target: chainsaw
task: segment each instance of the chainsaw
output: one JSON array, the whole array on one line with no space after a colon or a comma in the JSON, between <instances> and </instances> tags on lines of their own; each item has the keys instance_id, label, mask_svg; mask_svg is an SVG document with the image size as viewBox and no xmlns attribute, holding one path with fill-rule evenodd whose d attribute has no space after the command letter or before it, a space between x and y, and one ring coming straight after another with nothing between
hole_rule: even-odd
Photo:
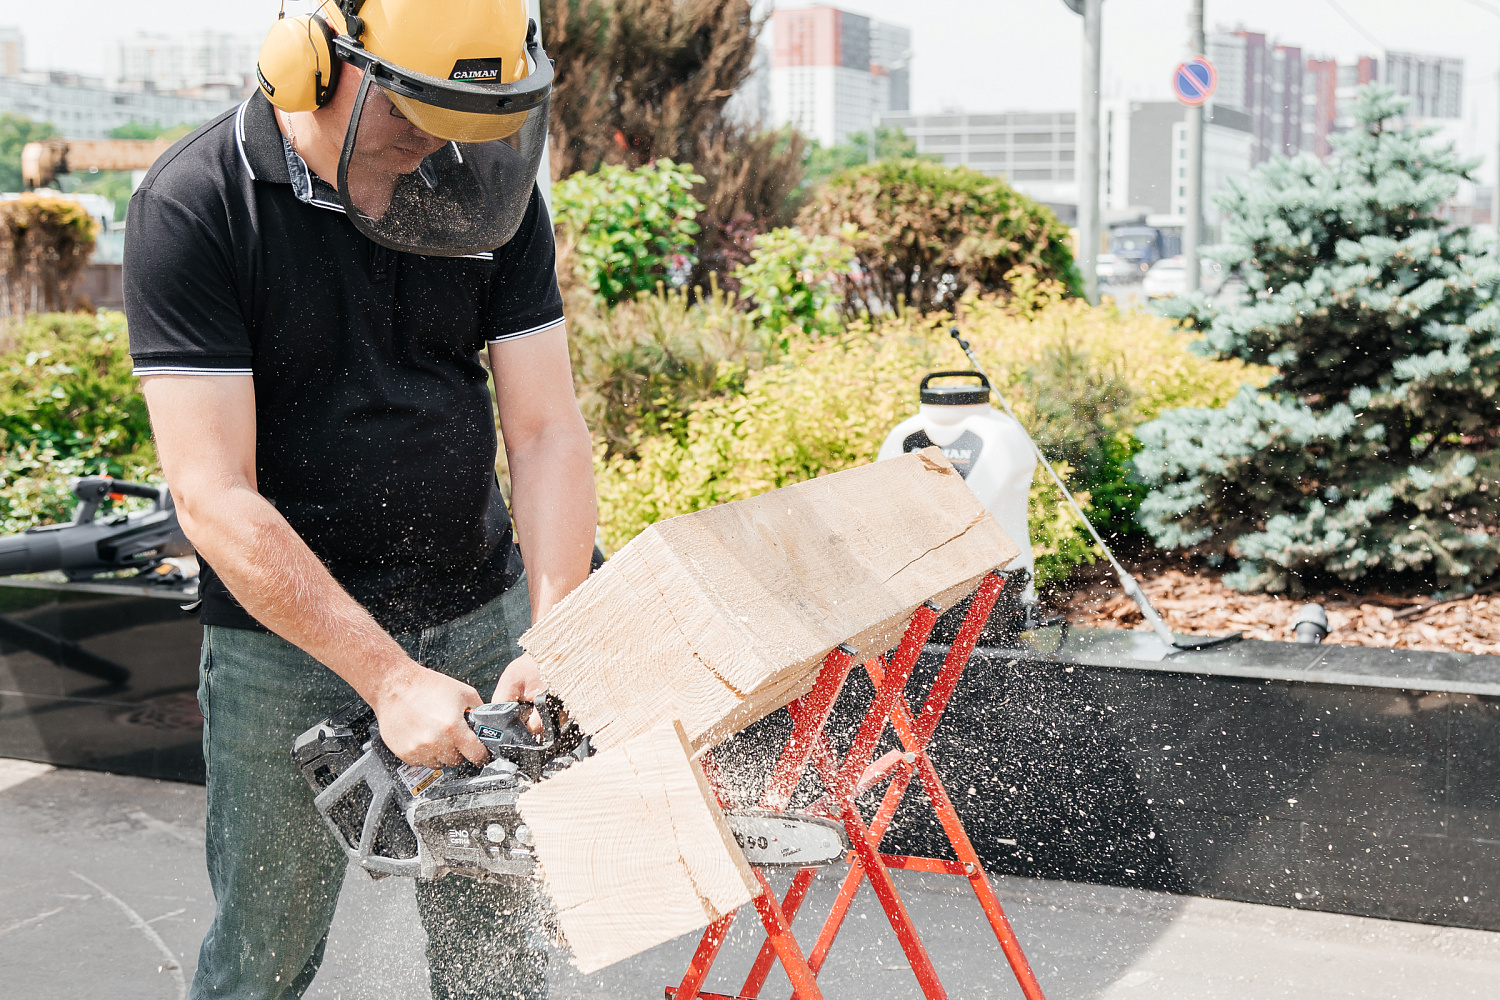
<instances>
[{"instance_id":1,"label":"chainsaw","mask_svg":"<svg viewBox=\"0 0 1500 1000\"><path fill-rule=\"evenodd\" d=\"M468 724L492 756L485 766L469 764L436 769L403 763L383 744L373 710L361 700L351 702L298 737L292 751L294 762L312 788L317 809L346 855L375 879L393 875L435 878L450 872L482 880L533 875L536 868L532 834L517 810L518 797L528 788L586 759L592 753L589 739L572 721L562 722L562 703L547 693L532 702L489 703L466 712ZM729 809L724 817L747 861L755 867L806 867L826 865L844 857L850 846L841 826L825 818L797 813ZM535 737L526 724L534 708L542 733Z\"/></svg>"}]
</instances>

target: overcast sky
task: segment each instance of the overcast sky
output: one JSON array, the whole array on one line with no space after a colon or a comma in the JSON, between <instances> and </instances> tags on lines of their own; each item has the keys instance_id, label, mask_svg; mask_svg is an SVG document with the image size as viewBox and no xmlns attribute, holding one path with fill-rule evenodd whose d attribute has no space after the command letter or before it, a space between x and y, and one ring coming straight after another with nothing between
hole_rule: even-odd
<instances>
[{"instance_id":1,"label":"overcast sky","mask_svg":"<svg viewBox=\"0 0 1500 1000\"><path fill-rule=\"evenodd\" d=\"M1080 20L1058 0L851 0L833 5L907 26L913 31L913 102L917 111L957 107L969 110L1052 109L1075 107L1079 96ZM1311 55L1331 55L1342 61L1388 48L1455 56L1466 59L1463 144L1478 153L1495 147L1500 109L1500 0L1207 0L1207 25L1262 31ZM99 74L109 38L138 31L170 33L205 28L255 35L263 34L280 5L272 0L66 0L60 3L0 0L0 24L20 27L26 35L31 68L66 68ZM1104 77L1107 96L1170 99L1170 72L1186 51L1188 0L1104 0ZM308 4L290 0L288 10L305 10ZM786 7L810 4L783 0Z\"/></svg>"}]
</instances>

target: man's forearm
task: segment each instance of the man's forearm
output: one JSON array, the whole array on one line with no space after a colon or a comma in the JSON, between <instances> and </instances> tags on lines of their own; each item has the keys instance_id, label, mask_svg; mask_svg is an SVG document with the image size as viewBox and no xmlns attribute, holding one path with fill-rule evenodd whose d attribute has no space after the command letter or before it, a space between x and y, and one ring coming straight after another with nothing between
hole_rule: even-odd
<instances>
[{"instance_id":1,"label":"man's forearm","mask_svg":"<svg viewBox=\"0 0 1500 1000\"><path fill-rule=\"evenodd\" d=\"M395 640L344 590L278 511L253 489L232 486L207 499L186 495L176 498L186 534L243 607L272 632L300 647L343 678L369 703L377 706L400 689L414 664Z\"/></svg>"},{"instance_id":2,"label":"man's forearm","mask_svg":"<svg viewBox=\"0 0 1500 1000\"><path fill-rule=\"evenodd\" d=\"M538 619L588 576L598 516L593 478L591 440L580 418L558 421L523 442L506 445L512 485L512 505L518 538L526 568L533 620Z\"/></svg>"}]
</instances>

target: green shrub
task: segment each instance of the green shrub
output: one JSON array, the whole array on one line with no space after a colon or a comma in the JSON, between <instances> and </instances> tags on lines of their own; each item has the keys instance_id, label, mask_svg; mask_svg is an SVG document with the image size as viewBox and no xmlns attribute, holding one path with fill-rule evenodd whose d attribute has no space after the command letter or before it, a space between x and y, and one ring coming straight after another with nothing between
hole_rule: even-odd
<instances>
[{"instance_id":1,"label":"green shrub","mask_svg":"<svg viewBox=\"0 0 1500 1000\"><path fill-rule=\"evenodd\" d=\"M92 254L98 225L79 203L44 193L28 193L0 203L0 318L72 308L74 304L73 288L78 276Z\"/></svg>"},{"instance_id":2,"label":"green shrub","mask_svg":"<svg viewBox=\"0 0 1500 1000\"><path fill-rule=\"evenodd\" d=\"M767 335L744 310L737 308L734 298L714 288L693 302L684 290L659 289L603 310L579 309L570 314L569 340L577 396L587 424L607 455L635 456L639 441L659 435L682 441L690 407L701 400L742 390L747 372L762 365L766 357Z\"/></svg>"},{"instance_id":3,"label":"green shrub","mask_svg":"<svg viewBox=\"0 0 1500 1000\"><path fill-rule=\"evenodd\" d=\"M739 285L741 298L753 305L753 316L777 340L783 351L789 346L788 327L795 327L812 336L826 336L842 330L841 306L843 298L842 279L847 278L853 250L848 244L856 235L852 227L847 226L842 239L828 236L809 237L795 228L781 228L755 236L750 262L737 267L732 275Z\"/></svg>"},{"instance_id":4,"label":"green shrub","mask_svg":"<svg viewBox=\"0 0 1500 1000\"><path fill-rule=\"evenodd\" d=\"M704 399L690 407L682 434L642 438L633 456L600 454L595 468L606 546L616 549L650 523L872 461L891 427L917 410L916 385L925 371L968 367L947 333L949 316L906 313L874 329L860 321L842 336L792 343L788 357L746 375L743 392ZM959 321L1001 390L1039 440L1055 447L1064 474L1083 488L1088 485L1081 470L1095 453L1099 477L1124 477L1122 449L1131 448L1129 430L1169 406L1189 401L1208 406L1224 405L1240 382L1260 376L1241 364L1208 361L1186 354L1174 326L1165 320L1060 299L1055 285L1038 290L1033 279L1016 275L1024 302L969 298L960 311ZM1060 578L1091 554L1081 529L1040 474L1031 492L1033 541L1041 582ZM1051 405L1050 393L1065 383L1078 400L1104 385L1089 417L1082 419ZM1101 384L1078 374L1093 364L1113 372ZM1080 434L1119 435L1119 443L1069 441ZM1090 504L1090 489L1085 487L1079 500Z\"/></svg>"},{"instance_id":5,"label":"green shrub","mask_svg":"<svg viewBox=\"0 0 1500 1000\"><path fill-rule=\"evenodd\" d=\"M689 165L679 165L667 158L633 169L610 165L601 166L596 174L577 173L553 186L553 210L561 236L559 255L560 266L570 266L603 304L612 305L652 290L675 275L684 279L694 265L694 236L700 231L694 216L705 207L690 193L693 185L704 181Z\"/></svg>"},{"instance_id":6,"label":"green shrub","mask_svg":"<svg viewBox=\"0 0 1500 1000\"><path fill-rule=\"evenodd\" d=\"M951 309L966 293L1008 292L1010 271L1026 267L1041 279L1059 282L1072 294L1081 294L1081 283L1068 242L1068 231L1048 208L1020 194L1003 182L965 167L951 167L921 159L894 159L850 169L831 178L800 213L797 225L810 234L840 236L850 224L858 230L851 247L867 281L856 302L875 311L895 310L901 302L920 311Z\"/></svg>"},{"instance_id":7,"label":"green shrub","mask_svg":"<svg viewBox=\"0 0 1500 1000\"><path fill-rule=\"evenodd\" d=\"M72 479L92 473L135 479L159 480L159 468L144 401L133 378L123 315L114 311L97 314L42 314L10 327L13 346L0 357L0 512L0 531L10 533L35 524L68 519L75 503L69 490Z\"/></svg>"}]
</instances>

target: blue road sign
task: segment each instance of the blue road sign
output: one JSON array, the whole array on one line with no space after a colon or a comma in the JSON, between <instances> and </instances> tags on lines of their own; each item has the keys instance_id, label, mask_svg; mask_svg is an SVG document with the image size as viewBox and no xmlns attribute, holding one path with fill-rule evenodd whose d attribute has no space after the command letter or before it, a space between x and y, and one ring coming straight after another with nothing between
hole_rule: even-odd
<instances>
[{"instance_id":1,"label":"blue road sign","mask_svg":"<svg viewBox=\"0 0 1500 1000\"><path fill-rule=\"evenodd\" d=\"M1189 106L1200 106L1214 93L1217 82L1217 74L1215 68L1206 58L1199 56L1186 61L1179 65L1174 72L1173 87L1179 102Z\"/></svg>"}]
</instances>

